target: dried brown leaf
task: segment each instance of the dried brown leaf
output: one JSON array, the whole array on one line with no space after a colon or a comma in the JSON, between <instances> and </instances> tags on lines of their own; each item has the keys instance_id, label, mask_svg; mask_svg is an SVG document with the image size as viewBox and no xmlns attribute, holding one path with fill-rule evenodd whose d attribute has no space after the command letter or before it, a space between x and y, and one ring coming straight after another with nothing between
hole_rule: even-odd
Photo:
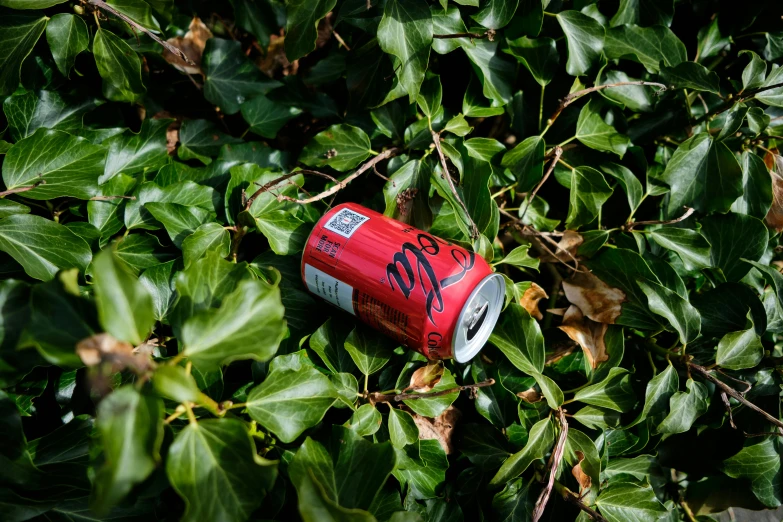
<instances>
[{"instance_id":1,"label":"dried brown leaf","mask_svg":"<svg viewBox=\"0 0 783 522\"><path fill-rule=\"evenodd\" d=\"M419 430L419 438L423 440L428 440L433 439L439 442L447 455L452 453L455 449L453 443L452 438L455 426L461 416L461 412L452 405L440 415L434 419L418 415L414 413L413 418Z\"/></svg>"},{"instance_id":2,"label":"dried brown leaf","mask_svg":"<svg viewBox=\"0 0 783 522\"><path fill-rule=\"evenodd\" d=\"M579 308L583 314L592 320L600 323L613 324L621 313L621 305L626 299L626 295L622 290L609 286L591 272L574 272L572 277L567 280L563 281L563 288L568 301Z\"/></svg>"},{"instance_id":3,"label":"dried brown leaf","mask_svg":"<svg viewBox=\"0 0 783 522\"><path fill-rule=\"evenodd\" d=\"M538 307L538 302L543 298L548 298L548 296L544 289L534 282L533 282L529 288L525 291L520 300L520 305L526 309L529 314L539 320L543 319L543 315Z\"/></svg>"},{"instance_id":4,"label":"dried brown leaf","mask_svg":"<svg viewBox=\"0 0 783 522\"><path fill-rule=\"evenodd\" d=\"M566 230L558 243L556 248L548 242L541 242L555 253L556 257L547 252L543 253L539 258L541 262L552 263L562 262L568 264L569 260L573 264L572 258L576 258L579 246L583 243L584 239L578 232L570 230Z\"/></svg>"},{"instance_id":5,"label":"dried brown leaf","mask_svg":"<svg viewBox=\"0 0 783 522\"><path fill-rule=\"evenodd\" d=\"M284 36L274 35L270 35L270 42L265 55L261 58L257 58L256 63L257 67L269 77L275 77L278 72L281 72L283 76L293 75L297 74L299 65L298 60L292 63L288 61L285 53L284 40Z\"/></svg>"},{"instance_id":6,"label":"dried brown leaf","mask_svg":"<svg viewBox=\"0 0 783 522\"><path fill-rule=\"evenodd\" d=\"M444 367L440 362L432 362L418 369L412 374L409 386L405 391L414 390L420 393L430 392L440 381L443 373Z\"/></svg>"},{"instance_id":7,"label":"dried brown leaf","mask_svg":"<svg viewBox=\"0 0 783 522\"><path fill-rule=\"evenodd\" d=\"M197 74L201 73L201 61L206 41L213 36L211 31L198 17L194 17L190 24L188 32L182 37L171 38L167 42L181 50L195 65L191 65L185 62L182 58L164 48L163 55L164 59L178 69L190 74Z\"/></svg>"},{"instance_id":8,"label":"dried brown leaf","mask_svg":"<svg viewBox=\"0 0 783 522\"><path fill-rule=\"evenodd\" d=\"M779 232L783 229L783 177L777 173L770 171L770 175L772 179L773 199L772 204L765 218L765 220L768 226Z\"/></svg>"},{"instance_id":9,"label":"dried brown leaf","mask_svg":"<svg viewBox=\"0 0 783 522\"><path fill-rule=\"evenodd\" d=\"M76 351L83 363L87 366L96 366L103 363L110 365L113 371L118 371L125 368L129 368L135 371L144 371L149 367L150 359L149 351L143 350L137 353L131 344L116 339L108 333L100 333L84 339L77 344Z\"/></svg>"},{"instance_id":10,"label":"dried brown leaf","mask_svg":"<svg viewBox=\"0 0 783 522\"><path fill-rule=\"evenodd\" d=\"M594 370L602 362L609 360L604 341L605 334L608 328L608 324L595 322L583 315L581 310L577 306L573 305L568 308L564 316L562 324L559 328L566 333L569 337L580 345L590 365Z\"/></svg>"},{"instance_id":11,"label":"dried brown leaf","mask_svg":"<svg viewBox=\"0 0 783 522\"><path fill-rule=\"evenodd\" d=\"M591 477L586 473L582 470L581 464L585 458L584 453L580 451L576 451L575 453L578 459L577 464L573 466L572 470L572 474L579 484L581 493L587 490L591 487Z\"/></svg>"},{"instance_id":12,"label":"dried brown leaf","mask_svg":"<svg viewBox=\"0 0 783 522\"><path fill-rule=\"evenodd\" d=\"M535 403L540 402L543 398L540 393L533 388L529 388L529 389L523 392L518 392L516 395L524 401L528 403Z\"/></svg>"}]
</instances>

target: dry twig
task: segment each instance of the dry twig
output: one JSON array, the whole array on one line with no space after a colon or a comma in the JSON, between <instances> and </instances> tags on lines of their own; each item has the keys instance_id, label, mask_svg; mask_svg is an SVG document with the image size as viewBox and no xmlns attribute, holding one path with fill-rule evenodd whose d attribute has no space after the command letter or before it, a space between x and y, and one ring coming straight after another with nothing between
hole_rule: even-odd
<instances>
[{"instance_id":1,"label":"dry twig","mask_svg":"<svg viewBox=\"0 0 783 522\"><path fill-rule=\"evenodd\" d=\"M677 223L683 221L689 217L694 213L695 209L690 207L682 207L685 209L685 213L679 217L671 220L657 220L641 221L631 222L626 224L621 228L625 231L632 231L636 227L640 226L653 225L667 225Z\"/></svg>"},{"instance_id":2,"label":"dry twig","mask_svg":"<svg viewBox=\"0 0 783 522\"><path fill-rule=\"evenodd\" d=\"M557 408L558 418L561 427L559 437L548 464L549 470L548 480L544 488L541 492L536 502L532 518L533 522L538 522L542 516L554 485L556 475L557 475L558 468L563 456L568 430L568 423L562 408Z\"/></svg>"},{"instance_id":3,"label":"dry twig","mask_svg":"<svg viewBox=\"0 0 783 522\"><path fill-rule=\"evenodd\" d=\"M439 156L442 169L442 175L447 181L454 197L462 208L469 222L471 229L471 240L476 240L481 235L475 223L472 219L465 204L462 200L457 192L447 166L445 156L440 145L440 134L434 131L431 131L434 145Z\"/></svg>"},{"instance_id":4,"label":"dry twig","mask_svg":"<svg viewBox=\"0 0 783 522\"><path fill-rule=\"evenodd\" d=\"M495 384L495 380L491 378L488 380L473 384L464 385L436 392L424 393L411 393L389 394L384 394L375 392L367 395L367 397L372 403L387 402L399 402L407 400L411 400L437 397L467 390L474 390L478 388L491 386Z\"/></svg>"},{"instance_id":5,"label":"dry twig","mask_svg":"<svg viewBox=\"0 0 783 522\"><path fill-rule=\"evenodd\" d=\"M562 156L563 150L560 146L555 146L554 151L554 156L546 172L542 178L525 201L525 208L520 214L519 220L523 219L529 207L532 203L537 193L553 171L556 165Z\"/></svg>"}]
</instances>

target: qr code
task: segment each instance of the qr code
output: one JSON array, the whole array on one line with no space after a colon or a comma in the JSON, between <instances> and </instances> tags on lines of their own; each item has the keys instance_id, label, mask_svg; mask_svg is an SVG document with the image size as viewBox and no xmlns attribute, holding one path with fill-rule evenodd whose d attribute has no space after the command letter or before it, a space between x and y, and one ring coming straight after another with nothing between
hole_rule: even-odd
<instances>
[{"instance_id":1,"label":"qr code","mask_svg":"<svg viewBox=\"0 0 783 522\"><path fill-rule=\"evenodd\" d=\"M347 238L351 237L356 230L365 222L370 218L346 208L341 210L330 219L325 226L326 229L334 232Z\"/></svg>"}]
</instances>

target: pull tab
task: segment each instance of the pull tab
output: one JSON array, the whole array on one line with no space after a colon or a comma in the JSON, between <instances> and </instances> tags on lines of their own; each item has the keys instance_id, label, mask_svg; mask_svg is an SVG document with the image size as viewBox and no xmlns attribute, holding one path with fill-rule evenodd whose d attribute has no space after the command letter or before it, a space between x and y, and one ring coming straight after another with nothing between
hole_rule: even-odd
<instances>
[{"instance_id":1,"label":"pull tab","mask_svg":"<svg viewBox=\"0 0 783 522\"><path fill-rule=\"evenodd\" d=\"M466 336L468 341L472 340L473 338L481 327L487 315L489 307L489 302L485 300L481 305L477 307L471 315L465 321L467 328Z\"/></svg>"}]
</instances>

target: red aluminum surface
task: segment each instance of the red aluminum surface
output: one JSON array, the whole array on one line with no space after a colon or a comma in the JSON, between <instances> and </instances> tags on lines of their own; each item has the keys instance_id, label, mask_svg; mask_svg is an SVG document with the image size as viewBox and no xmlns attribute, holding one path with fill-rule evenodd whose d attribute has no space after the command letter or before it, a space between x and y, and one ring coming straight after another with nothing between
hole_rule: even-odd
<instances>
[{"instance_id":1,"label":"red aluminum surface","mask_svg":"<svg viewBox=\"0 0 783 522\"><path fill-rule=\"evenodd\" d=\"M459 246L356 204L348 203L333 208L322 217L313 230L304 249L301 271L305 285L313 293L351 313L388 336L432 359L452 358L452 340L458 318L472 291L484 277L492 273L491 267L480 257Z\"/></svg>"}]
</instances>

